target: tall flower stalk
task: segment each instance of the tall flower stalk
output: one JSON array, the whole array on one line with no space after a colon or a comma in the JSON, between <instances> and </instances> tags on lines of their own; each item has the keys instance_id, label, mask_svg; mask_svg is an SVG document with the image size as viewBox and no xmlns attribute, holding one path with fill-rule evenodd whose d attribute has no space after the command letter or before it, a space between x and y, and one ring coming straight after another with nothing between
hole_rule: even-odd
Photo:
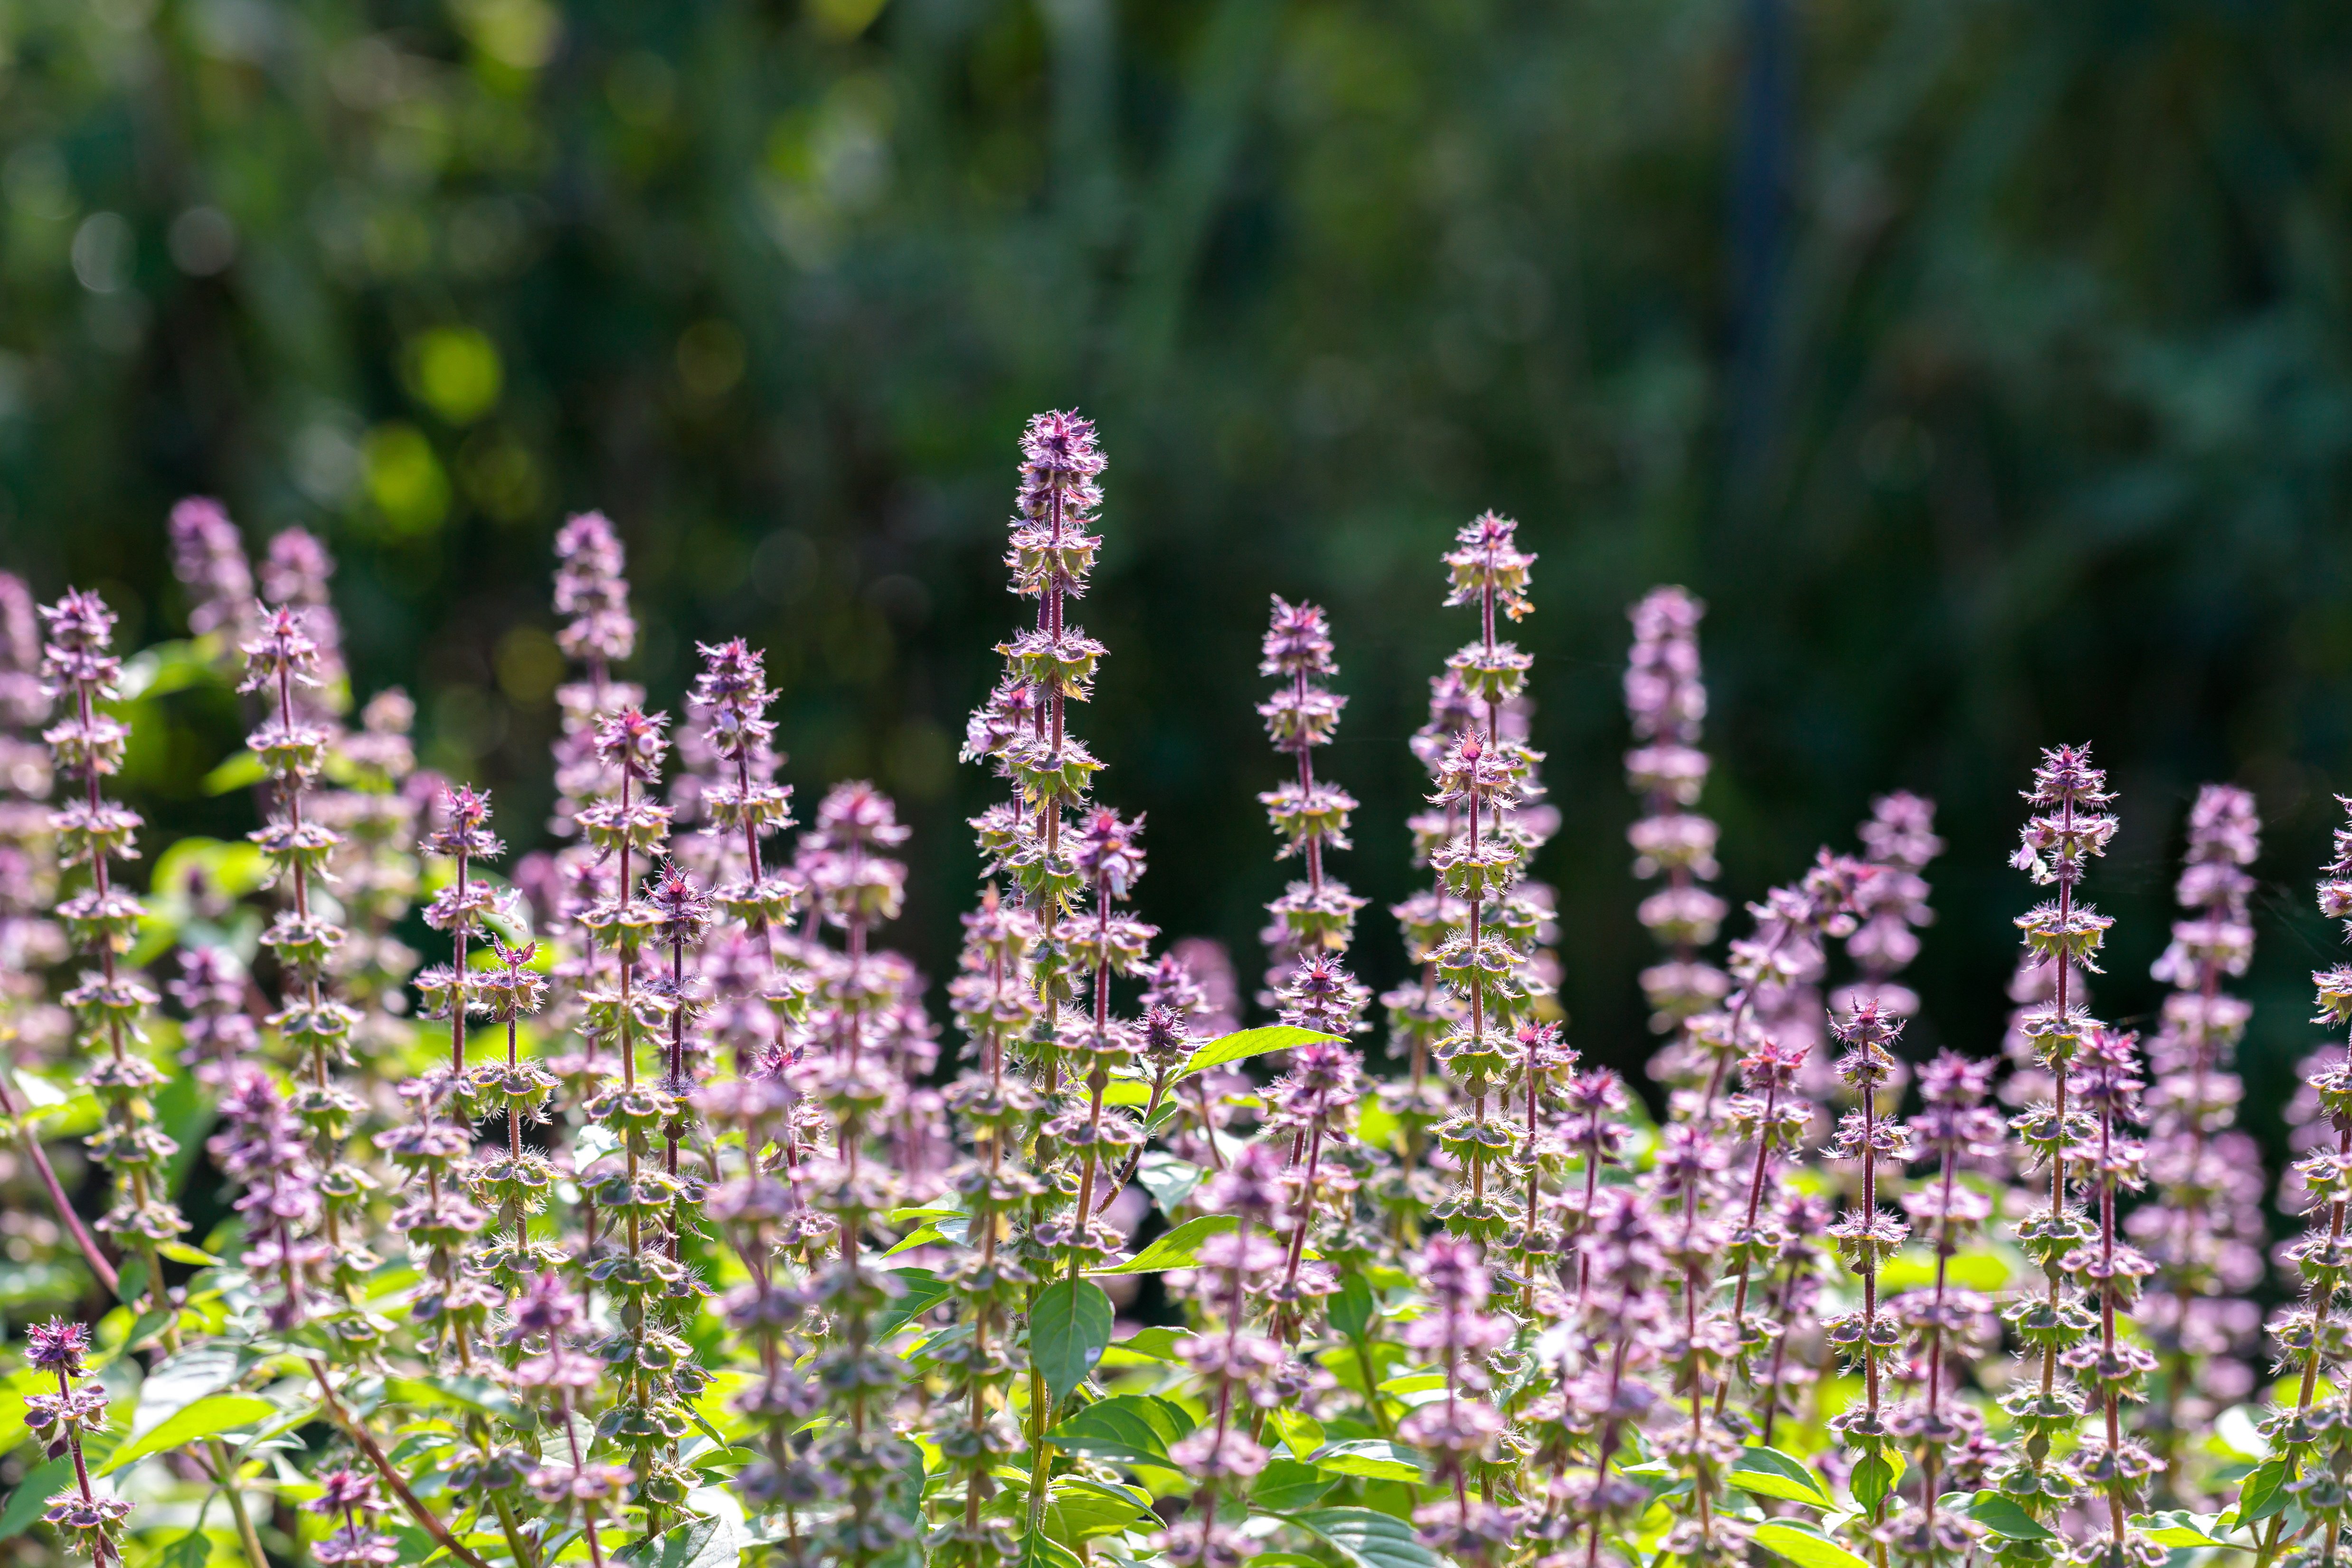
<instances>
[{"instance_id":1,"label":"tall flower stalk","mask_svg":"<svg viewBox=\"0 0 2352 1568\"><path fill-rule=\"evenodd\" d=\"M1933 1564L1955 1561L1971 1551L1979 1533L1966 1518L1938 1508L1948 1458L1981 1436L1985 1428L1979 1413L1960 1400L1951 1380L1974 1329L1990 1315L1990 1303L1975 1292L1954 1287L1949 1278L1953 1257L1990 1215L1991 1202L1982 1191L1959 1180L1965 1164L1990 1162L2000 1153L2005 1130L1999 1114L1985 1104L1995 1062L1971 1060L1946 1051L1921 1069L1918 1081L1924 1107L1910 1123L1921 1152L1934 1163L1933 1174L1901 1194L1903 1210L1929 1236L1936 1267L1932 1284L1899 1297L1895 1309L1912 1336L1912 1368L1924 1375L1924 1392L1889 1417L1891 1430L1916 1448L1914 1463L1920 1476L1916 1510L1906 1510L1893 1538L1908 1560Z\"/></svg>"},{"instance_id":2,"label":"tall flower stalk","mask_svg":"<svg viewBox=\"0 0 2352 1568\"><path fill-rule=\"evenodd\" d=\"M70 590L55 605L40 609L47 635L42 656L42 676L65 713L45 734L58 775L79 784L79 798L68 799L52 816L60 863L80 884L57 909L76 950L89 963L63 999L76 1016L79 1051L92 1059L79 1081L96 1094L104 1108L103 1124L88 1141L93 1157L115 1174L115 1195L97 1227L135 1251L143 1266L145 1309L160 1310L167 1303L159 1245L176 1240L188 1226L164 1185L164 1173L178 1144L159 1125L150 1093L164 1080L160 1069L131 1047L143 1040L141 1020L158 999L141 975L125 963L145 911L140 899L114 882L113 864L133 860L140 816L103 795L103 782L122 768L128 729L100 706L118 694L121 665L110 647L116 617L97 595Z\"/></svg>"},{"instance_id":3,"label":"tall flower stalk","mask_svg":"<svg viewBox=\"0 0 2352 1568\"><path fill-rule=\"evenodd\" d=\"M343 1235L346 1225L355 1227L375 1183L345 1156L346 1143L361 1103L336 1078L335 1068L345 1059L358 1015L330 990L330 973L347 933L312 896L342 837L307 812L310 794L324 769L333 729L296 696L321 679L321 654L301 610L283 605L260 618L255 638L246 645L247 672L241 689L260 695L267 715L247 740L271 780L269 821L250 836L268 859L286 900L260 941L275 956L280 973L280 1007L268 1020L295 1058L294 1069L302 1085L292 1101L313 1140L322 1204L321 1223L331 1267L347 1297L376 1259L365 1247ZM334 1318L339 1331L363 1339L374 1331L364 1314L341 1311Z\"/></svg>"},{"instance_id":4,"label":"tall flower stalk","mask_svg":"<svg viewBox=\"0 0 2352 1568\"><path fill-rule=\"evenodd\" d=\"M583 924L611 953L611 968L585 997L588 1028L611 1049L620 1069L582 1108L588 1119L605 1127L617 1146L623 1164L592 1184L597 1210L618 1225L622 1244L591 1262L586 1273L612 1302L618 1327L598 1349L618 1386L598 1424L598 1433L628 1453L649 1532L656 1531L664 1506L682 1502L692 1477L663 1455L691 1428L680 1403L700 1386L683 1343L656 1321L656 1304L683 1285L684 1270L658 1243L679 1191L677 1180L649 1159L650 1144L679 1113L674 1096L639 1073L644 1045L662 1038L670 1009L667 1000L638 973L646 945L654 938L661 915L640 893L636 876L668 837L669 809L653 797L667 754L667 717L631 707L604 721L596 730L596 758L614 791L578 813L583 832L614 865L611 892L583 917Z\"/></svg>"},{"instance_id":5,"label":"tall flower stalk","mask_svg":"<svg viewBox=\"0 0 2352 1568\"><path fill-rule=\"evenodd\" d=\"M2336 1135L2333 1148L2321 1146L2296 1163L2306 1212L2306 1233L2284 1254L2302 1277L2303 1302L2276 1313L2266 1329L2282 1374L2266 1423L2278 1487L2310 1499L2313 1512L2325 1511L2324 1546L2331 1559L2338 1542L2344 1492L2333 1467L2314 1462L2329 1446L2340 1412L2315 1405L2323 1369L2352 1360L2352 1320L2338 1312L2339 1299L2352 1278L2352 1249L2347 1247L2345 1215L2352 1196L2352 1047L2344 1057L2311 1074L2309 1085ZM2347 825L2337 827L2317 890L2321 912L2341 922L2352 941L2352 800L2346 800ZM2318 1009L2315 1022L2342 1027L2352 1024L2352 966L2340 965L2312 974ZM2286 1515L2278 1511L2263 1526L2257 1565L2268 1568L2281 1545ZM2291 1406L2284 1398L2290 1380L2294 1392Z\"/></svg>"},{"instance_id":6,"label":"tall flower stalk","mask_svg":"<svg viewBox=\"0 0 2352 1568\"><path fill-rule=\"evenodd\" d=\"M2027 1376L2000 1401L2012 1421L2016 1448L2000 1478L2000 1488L2038 1519L2047 1520L2075 1495L2074 1480L2052 1462L2053 1443L2074 1431L2083 1415L2080 1394L2056 1378L2060 1359L2098 1330L2099 1319L2083 1305L2068 1279L2082 1265L2077 1254L2095 1239L2096 1231L2070 1199L2067 1178L2077 1151L2096 1132L2095 1125L2069 1102L2075 1060L2084 1041L2099 1026L2070 986L2078 968L2097 973L2096 955L2112 921L2079 900L2079 885L2089 860L2104 854L2117 827L2104 773L2091 764L2087 748L2062 746L2046 750L2025 798L2032 808L2011 864L2057 894L2017 920L2029 962L2048 966L2055 980L2050 1002L2025 1011L2020 1026L2053 1086L2053 1098L2011 1120L2030 1155L2048 1166L2047 1202L2014 1226L2020 1247L2045 1271L2046 1289L2021 1297L2004 1316L2039 1363L2039 1377ZM1997 1554L2008 1565L2040 1562L2043 1554L2038 1542L2004 1537Z\"/></svg>"},{"instance_id":7,"label":"tall flower stalk","mask_svg":"<svg viewBox=\"0 0 2352 1568\"><path fill-rule=\"evenodd\" d=\"M2166 1500L2202 1500L2209 1483L2193 1469L2187 1435L2252 1388L2252 1372L2240 1358L2260 1325L2253 1305L2239 1298L2263 1277L2265 1236L2261 1150L2234 1122L2244 1086L2232 1069L2251 1006L2223 988L2251 963L2253 938L2250 904L2261 826L2252 795L2231 785L2207 784L2189 811L2185 864L2176 892L2184 913L2151 974L2173 987L2149 1053L2155 1081L2149 1099L2148 1170L2158 1197L2128 1215L2126 1230L2156 1264L2152 1293L2143 1304L2140 1321L2159 1358L2158 1394L2145 1408L2140 1429L2158 1455L2158 1495Z\"/></svg>"},{"instance_id":8,"label":"tall flower stalk","mask_svg":"<svg viewBox=\"0 0 2352 1568\"><path fill-rule=\"evenodd\" d=\"M1908 1237L1908 1225L1879 1205L1885 1191L1881 1177L1896 1175L1913 1156L1910 1130L1898 1120L1879 1114L1878 1103L1897 1066L1892 1049L1903 1025L1867 1002L1832 1028L1846 1053L1839 1064L1839 1078L1853 1090L1859 1107L1847 1112L1828 1152L1832 1158L1860 1165L1859 1200L1829 1232L1863 1289L1861 1308L1829 1324L1829 1342L1863 1370L1864 1398L1832 1420L1832 1430L1854 1457L1852 1482L1855 1500L1866 1510L1874 1531L1886 1521L1886 1504L1896 1477L1890 1453L1895 1445L1883 1384L1888 1360L1902 1343L1896 1320L1880 1307L1879 1273ZM1874 1541L1876 1558L1884 1568L1887 1551L1883 1538Z\"/></svg>"},{"instance_id":9,"label":"tall flower stalk","mask_svg":"<svg viewBox=\"0 0 2352 1568\"><path fill-rule=\"evenodd\" d=\"M1156 1547L1175 1568L1235 1568L1249 1554L1245 1539L1218 1517L1224 1498L1237 1496L1264 1470L1271 1457L1253 1434L1255 1414L1276 1398L1270 1376L1282 1359L1278 1345L1249 1328L1247 1302L1252 1285L1280 1267L1285 1254L1275 1237L1285 1222L1280 1155L1263 1143L1252 1143L1230 1166L1205 1184L1199 1196L1202 1209L1233 1216L1234 1227L1204 1242L1200 1255L1206 1297L1217 1317L1178 1343L1176 1352L1202 1384L1206 1415L1198 1426L1168 1451L1180 1471L1199 1478L1199 1485L1183 1515L1155 1540Z\"/></svg>"},{"instance_id":10,"label":"tall flower stalk","mask_svg":"<svg viewBox=\"0 0 2352 1568\"><path fill-rule=\"evenodd\" d=\"M1370 996L1340 965L1364 900L1326 872L1327 851L1349 847L1349 822L1357 802L1342 788L1316 777L1313 752L1331 741L1347 700L1321 684L1338 672L1328 620L1319 605L1289 604L1276 596L1262 648L1260 673L1282 683L1258 708L1276 751L1295 760L1297 777L1258 795L1281 844L1278 858L1299 858L1307 875L1268 905L1269 986L1285 1022L1345 1037L1355 1032Z\"/></svg>"},{"instance_id":11,"label":"tall flower stalk","mask_svg":"<svg viewBox=\"0 0 2352 1568\"><path fill-rule=\"evenodd\" d=\"M1487 511L1463 527L1444 560L1450 577L1445 605L1476 606L1479 634L1447 660L1471 719L1443 756L1431 798L1454 835L1427 856L1442 887L1439 914L1460 919L1431 958L1433 970L1465 1006L1439 1040L1435 1056L1470 1103L1435 1130L1436 1142L1467 1180L1434 1210L1451 1231L1487 1247L1511 1232L1515 1215L1488 1186L1507 1169L1516 1145L1500 1097L1518 1054L1515 1026L1549 988L1533 966L1533 944L1546 915L1519 892L1528 858L1542 837L1517 820L1513 810L1541 791L1534 774L1541 754L1504 732L1506 706L1521 700L1532 658L1498 636L1498 617L1517 621L1532 612L1531 571L1536 557L1517 548L1516 522Z\"/></svg>"},{"instance_id":12,"label":"tall flower stalk","mask_svg":"<svg viewBox=\"0 0 2352 1568\"><path fill-rule=\"evenodd\" d=\"M2097 1242L2070 1258L2097 1300L2098 1338L2072 1347L2063 1358L2097 1407L2102 1425L2075 1455L2074 1469L2084 1488L2104 1494L2104 1529L2079 1546L2079 1560L2105 1568L2157 1568L2163 1550L2128 1524L2129 1514L2144 1500L2144 1488L2156 1462L2147 1448L2124 1433L2120 1409L2123 1400L2141 1398L2144 1380L2158 1365L2152 1353L2122 1337L2128 1325L2123 1320L2154 1264L2119 1238L2118 1196L2144 1184L2145 1149L2131 1134L2139 1117L2141 1090L2136 1036L2100 1028L2084 1040L2079 1063L2080 1100L2096 1120L2096 1135L2074 1152L2096 1203Z\"/></svg>"},{"instance_id":13,"label":"tall flower stalk","mask_svg":"<svg viewBox=\"0 0 2352 1568\"><path fill-rule=\"evenodd\" d=\"M1628 830L1637 879L1662 879L1664 885L1643 900L1638 916L1665 955L1641 976L1655 1031L1673 1035L1687 1019L1711 1009L1729 990L1729 978L1699 955L1713 942L1727 906L1707 885L1720 874L1716 857L1717 825L1695 810L1706 779L1710 760L1698 745L1708 701L1700 669L1697 630L1706 605L1678 586L1661 586L1630 608L1634 637L1622 687L1635 746L1624 758L1629 787L1642 799L1643 814ZM1671 1045L1653 1068L1668 1082L1682 1082L1694 1069Z\"/></svg>"}]
</instances>

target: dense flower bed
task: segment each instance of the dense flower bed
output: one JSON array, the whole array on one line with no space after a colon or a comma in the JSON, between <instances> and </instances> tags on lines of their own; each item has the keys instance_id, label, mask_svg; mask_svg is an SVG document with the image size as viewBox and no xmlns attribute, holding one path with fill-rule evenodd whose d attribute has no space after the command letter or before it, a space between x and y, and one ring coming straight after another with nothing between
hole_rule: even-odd
<instances>
[{"instance_id":1,"label":"dense flower bed","mask_svg":"<svg viewBox=\"0 0 2352 1568\"><path fill-rule=\"evenodd\" d=\"M2087 747L2053 747L2032 775L2016 869L2049 895L2025 912L2006 1059L1915 1058L1902 1040L1937 840L1928 803L1903 794L1755 905L1722 954L1696 601L1670 586L1635 605L1626 682L1635 855L1662 1114L1565 1039L1551 996L1553 907L1528 864L1556 826L1528 738L1530 660L1501 634L1534 608L1533 559L1492 513L1459 531L1444 584L1472 634L1429 686L1427 807L1409 826L1426 888L1391 910L1418 976L1378 1000L1388 1064L1366 1069L1375 1000L1347 966L1365 904L1334 873L1356 803L1316 762L1341 720L1333 629L1317 606L1275 601L1264 645L1266 815L1296 879L1272 902L1254 1028L1225 956L1141 921L1142 826L1108 805L1076 719L1109 650L1078 627L1104 462L1088 423L1056 412L1030 424L1006 564L1034 617L1012 633L963 753L1004 784L984 813L947 1061L922 978L881 942L900 905L908 831L870 784L835 785L798 826L779 771L761 654L715 645L676 721L617 675L636 641L617 535L593 513L561 531L554 596L567 657L552 849L509 864L484 795L415 769L399 692L352 708L320 546L286 531L256 570L219 508L191 500L171 520L191 640L122 658L105 603L73 590L44 607L0 576L0 980L15 1063L5 1102L69 1282L105 1315L30 1325L1 1411L23 1474L0 1525L123 1563L729 1563L1304 1568L1694 1563L2160 1565L2177 1550L2334 1561L2352 1423L2341 1395L2352 1088L2336 1054L2314 1064L2293 1191L2313 1228L2284 1258L2302 1301L2269 1326L2279 1377L2256 1412L2263 1184L2231 1076L2259 826L2249 795L2209 785L2190 817L2160 1025L2147 1040L2094 1017L2087 987L2109 925L2083 895L2117 821ZM229 672L246 700L257 832L165 846L143 898L127 890L141 821L108 797L141 696ZM79 1218L59 1165L87 1157L111 1174L104 1213ZM2325 910L2352 919L2352 829L2319 885ZM2316 976L2323 1020L2352 1023L2352 968ZM218 1189L229 1206L199 1237L181 1204ZM1120 1318L1150 1275L1161 1322Z\"/></svg>"}]
</instances>

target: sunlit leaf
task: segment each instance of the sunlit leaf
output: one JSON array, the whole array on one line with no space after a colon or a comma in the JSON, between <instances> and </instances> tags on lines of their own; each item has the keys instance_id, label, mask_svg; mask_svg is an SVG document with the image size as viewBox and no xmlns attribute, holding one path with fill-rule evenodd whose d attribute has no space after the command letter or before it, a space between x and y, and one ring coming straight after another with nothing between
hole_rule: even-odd
<instances>
[{"instance_id":1,"label":"sunlit leaf","mask_svg":"<svg viewBox=\"0 0 2352 1568\"><path fill-rule=\"evenodd\" d=\"M2129 1522L2155 1543L2168 1548L2193 1547L2231 1547L2245 1550L2223 1537L2217 1515L2200 1515L2180 1509L2152 1514L2132 1516Z\"/></svg>"},{"instance_id":2,"label":"sunlit leaf","mask_svg":"<svg viewBox=\"0 0 2352 1568\"><path fill-rule=\"evenodd\" d=\"M1996 1534L2013 1540L2034 1541L2054 1539L2053 1533L2032 1516L2017 1500L1999 1491L1988 1489L1976 1493L1969 1510L1969 1517Z\"/></svg>"},{"instance_id":3,"label":"sunlit leaf","mask_svg":"<svg viewBox=\"0 0 2352 1568\"><path fill-rule=\"evenodd\" d=\"M1230 1214L1196 1216L1161 1235L1127 1262L1094 1272L1100 1274L1139 1274L1197 1267L1199 1245L1211 1237L1233 1230L1237 1222Z\"/></svg>"},{"instance_id":4,"label":"sunlit leaf","mask_svg":"<svg viewBox=\"0 0 2352 1568\"><path fill-rule=\"evenodd\" d=\"M1088 1280L1065 1279L1048 1285L1039 1295L1031 1310L1029 1338L1033 1363L1044 1378L1050 1396L1055 1403L1068 1394L1094 1368L1109 1342L1114 1318L1113 1309L1101 1288Z\"/></svg>"},{"instance_id":5,"label":"sunlit leaf","mask_svg":"<svg viewBox=\"0 0 2352 1568\"><path fill-rule=\"evenodd\" d=\"M1360 1439L1329 1444L1311 1455L1309 1462L1330 1473L1364 1479L1417 1483L1424 1479L1427 1468L1420 1454L1411 1447L1380 1439Z\"/></svg>"},{"instance_id":6,"label":"sunlit leaf","mask_svg":"<svg viewBox=\"0 0 2352 1568\"><path fill-rule=\"evenodd\" d=\"M1283 1516L1333 1547L1352 1568L1438 1568L1441 1559L1419 1541L1412 1526L1391 1515L1362 1508L1338 1508L1306 1510Z\"/></svg>"},{"instance_id":7,"label":"sunlit leaf","mask_svg":"<svg viewBox=\"0 0 2352 1568\"><path fill-rule=\"evenodd\" d=\"M1865 1559L1822 1535L1788 1522L1773 1521L1756 1527L1752 1538L1756 1543L1801 1568L1870 1568Z\"/></svg>"},{"instance_id":8,"label":"sunlit leaf","mask_svg":"<svg viewBox=\"0 0 2352 1568\"><path fill-rule=\"evenodd\" d=\"M1198 1048L1187 1061L1179 1075L1179 1079L1239 1060L1317 1041L1336 1041L1336 1037L1291 1026L1273 1025L1230 1033Z\"/></svg>"},{"instance_id":9,"label":"sunlit leaf","mask_svg":"<svg viewBox=\"0 0 2352 1568\"><path fill-rule=\"evenodd\" d=\"M217 1394L195 1401L147 1432L126 1440L95 1473L107 1474L144 1458L233 1430L262 1425L281 1415L278 1407L266 1399L246 1394Z\"/></svg>"},{"instance_id":10,"label":"sunlit leaf","mask_svg":"<svg viewBox=\"0 0 2352 1568\"><path fill-rule=\"evenodd\" d=\"M1792 1501L1825 1510L1834 1508L1834 1500L1809 1467L1792 1457L1772 1447L1757 1445L1743 1448L1727 1479L1732 1485L1751 1494Z\"/></svg>"}]
</instances>

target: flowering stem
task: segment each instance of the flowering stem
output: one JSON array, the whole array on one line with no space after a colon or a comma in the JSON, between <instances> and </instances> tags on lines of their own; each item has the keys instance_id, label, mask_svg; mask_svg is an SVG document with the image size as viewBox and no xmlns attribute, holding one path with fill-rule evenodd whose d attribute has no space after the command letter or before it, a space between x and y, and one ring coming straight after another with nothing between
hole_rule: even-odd
<instances>
[{"instance_id":1,"label":"flowering stem","mask_svg":"<svg viewBox=\"0 0 2352 1568\"><path fill-rule=\"evenodd\" d=\"M306 1356L305 1363L321 1390L323 1400L332 1419L349 1435L408 1511L444 1550L471 1568L489 1568L486 1563L457 1539L440 1519L415 1496L372 1434L340 1401L321 1362ZM593 1552L593 1527L591 1521L590 1537Z\"/></svg>"},{"instance_id":2,"label":"flowering stem","mask_svg":"<svg viewBox=\"0 0 2352 1568\"><path fill-rule=\"evenodd\" d=\"M1777 1074L1768 1079L1763 1111L1758 1126L1758 1137L1743 1223L1743 1237L1752 1239L1760 1211L1773 1138L1771 1131L1779 1085ZM1744 1333L1745 1309L1750 1279L1748 1250L1742 1247L1732 1312L1733 1326ZM1731 1378L1727 1374L1717 1387L1714 1402L1714 1415L1719 1419L1724 1410Z\"/></svg>"},{"instance_id":3,"label":"flowering stem","mask_svg":"<svg viewBox=\"0 0 2352 1568\"><path fill-rule=\"evenodd\" d=\"M2115 1209L2116 1180L2110 1163L2113 1141L2114 1103L2111 1096L2102 1096L2100 1112L2100 1201L2102 1275L2101 1290L2103 1399L2105 1436L2109 1456L2115 1456L2120 1447L2119 1391L2114 1375L2116 1358ZM2120 1546L2126 1533L2124 1478L2119 1472L2108 1483L2111 1538Z\"/></svg>"},{"instance_id":4,"label":"flowering stem","mask_svg":"<svg viewBox=\"0 0 2352 1568\"><path fill-rule=\"evenodd\" d=\"M559 1414L565 1434L574 1476L583 1469L583 1458L573 1423L570 1390L559 1387ZM594 1502L583 1502L583 1532L590 1554L593 1568L603 1568L604 1562L597 1527Z\"/></svg>"},{"instance_id":5,"label":"flowering stem","mask_svg":"<svg viewBox=\"0 0 2352 1568\"><path fill-rule=\"evenodd\" d=\"M1936 1269L1927 1341L1927 1422L1931 1437L1922 1446L1923 1502L1931 1537L1937 1499L1937 1476L1942 1444L1933 1436L1938 1429L1944 1370L1941 1337L1948 1265L1955 1246L1951 1205L1957 1169L1957 1149L1947 1146L1940 1163L1937 1208L1938 1225L1936 1252Z\"/></svg>"}]
</instances>

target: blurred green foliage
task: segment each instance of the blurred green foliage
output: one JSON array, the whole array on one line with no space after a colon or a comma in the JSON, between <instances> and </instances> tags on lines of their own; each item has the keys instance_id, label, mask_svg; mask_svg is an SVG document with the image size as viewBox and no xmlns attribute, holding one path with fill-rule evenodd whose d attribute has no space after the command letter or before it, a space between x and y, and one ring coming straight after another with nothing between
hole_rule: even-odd
<instances>
[{"instance_id":1,"label":"blurred green foliage","mask_svg":"<svg viewBox=\"0 0 2352 1568\"><path fill-rule=\"evenodd\" d=\"M71 577L116 597L131 643L178 632L162 517L184 490L222 494L254 537L297 521L336 549L357 684L416 689L430 762L495 786L514 839L543 815L555 655L544 598L550 534L566 510L602 506L625 530L648 633L635 672L674 706L698 639L740 632L769 647L797 782L870 773L903 797L921 836L905 942L938 974L971 884L962 816L995 791L952 753L1016 606L996 565L1022 417L1072 404L1099 418L1110 458L1105 573L1083 616L1113 651L1083 729L1110 764L1104 797L1151 816L1148 916L1245 945L1279 877L1252 795L1279 772L1255 732L1255 641L1270 589L1329 603L1353 704L1328 767L1365 801L1346 876L1383 900L1408 889L1402 820L1422 782L1404 748L1427 675L1468 626L1438 607L1437 549L1480 507L1513 511L1538 552L1538 733L1568 826L1541 869L1561 886L1572 1037L1603 1060L1642 1054L1616 686L1627 601L1665 577L1704 594L1729 889L1752 898L1899 784L1936 795L1948 837L1915 1041L1993 1048L2024 880L2002 867L2034 745L2092 737L2122 788L2126 830L2090 892L2118 917L2109 1011L2147 1011L2186 799L2206 776L2251 784L2273 823L2249 1076L2266 1104L2307 1042L2301 973L2334 951L2305 893L2352 741L2352 542L2341 521L2352 411L2347 332L2352 13L2306 0L1858 0L1531 4L1486 0L19 0L0 10L0 537L46 595ZM152 702L170 727L140 752L135 784L164 830L234 836L250 805L200 783L237 743L233 702L196 692ZM1400 962L1380 921L1358 948L1376 984ZM1786 73L1759 69L1759 37L1784 40Z\"/></svg>"}]
</instances>

